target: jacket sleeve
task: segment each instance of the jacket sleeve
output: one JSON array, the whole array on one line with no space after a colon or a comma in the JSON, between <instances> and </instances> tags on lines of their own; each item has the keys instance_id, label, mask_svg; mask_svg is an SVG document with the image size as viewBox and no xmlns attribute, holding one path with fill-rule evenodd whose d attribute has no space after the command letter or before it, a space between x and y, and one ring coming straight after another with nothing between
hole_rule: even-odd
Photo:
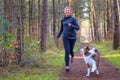
<instances>
[{"instance_id":1,"label":"jacket sleeve","mask_svg":"<svg viewBox=\"0 0 120 80\"><path fill-rule=\"evenodd\" d=\"M61 20L61 28L57 36L58 39L61 35L63 31L63 25Z\"/></svg>"},{"instance_id":2,"label":"jacket sleeve","mask_svg":"<svg viewBox=\"0 0 120 80\"><path fill-rule=\"evenodd\" d=\"M75 18L74 21L72 25L71 25L74 29L79 30L80 29L80 25L79 27L77 20Z\"/></svg>"}]
</instances>

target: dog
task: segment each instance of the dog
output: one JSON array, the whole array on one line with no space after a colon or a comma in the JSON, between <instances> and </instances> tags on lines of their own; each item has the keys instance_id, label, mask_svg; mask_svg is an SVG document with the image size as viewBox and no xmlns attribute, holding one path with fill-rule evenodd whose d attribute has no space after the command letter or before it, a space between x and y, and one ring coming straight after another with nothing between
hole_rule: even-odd
<instances>
[{"instance_id":1,"label":"dog","mask_svg":"<svg viewBox=\"0 0 120 80\"><path fill-rule=\"evenodd\" d=\"M98 50L96 48L92 48L90 49L88 45L87 47L83 48L80 49L80 53L82 54L84 60L87 65L87 74L86 75L87 77L90 76L91 71L92 72L96 72L97 76L99 73L98 68L100 59L100 55Z\"/></svg>"}]
</instances>

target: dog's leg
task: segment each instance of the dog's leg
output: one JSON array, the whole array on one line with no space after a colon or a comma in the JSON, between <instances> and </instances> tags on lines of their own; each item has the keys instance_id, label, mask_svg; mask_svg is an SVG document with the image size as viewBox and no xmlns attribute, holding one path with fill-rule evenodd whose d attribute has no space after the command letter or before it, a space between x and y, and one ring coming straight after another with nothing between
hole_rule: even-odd
<instances>
[{"instance_id":1,"label":"dog's leg","mask_svg":"<svg viewBox=\"0 0 120 80\"><path fill-rule=\"evenodd\" d=\"M98 70L99 62L100 56L96 62L97 66L96 73L97 75L100 74Z\"/></svg>"},{"instance_id":2,"label":"dog's leg","mask_svg":"<svg viewBox=\"0 0 120 80\"><path fill-rule=\"evenodd\" d=\"M86 65L88 65L86 77L90 76L91 70L91 68L89 64Z\"/></svg>"},{"instance_id":3,"label":"dog's leg","mask_svg":"<svg viewBox=\"0 0 120 80\"><path fill-rule=\"evenodd\" d=\"M97 75L100 74L97 68L96 73Z\"/></svg>"},{"instance_id":4,"label":"dog's leg","mask_svg":"<svg viewBox=\"0 0 120 80\"><path fill-rule=\"evenodd\" d=\"M97 66L96 73L97 75L100 74L98 70L99 63L98 61Z\"/></svg>"},{"instance_id":5,"label":"dog's leg","mask_svg":"<svg viewBox=\"0 0 120 80\"><path fill-rule=\"evenodd\" d=\"M92 60L92 67L91 72L95 72L93 71L97 70L97 68L95 60Z\"/></svg>"},{"instance_id":6,"label":"dog's leg","mask_svg":"<svg viewBox=\"0 0 120 80\"><path fill-rule=\"evenodd\" d=\"M86 75L87 77L90 76L90 66L87 70L87 74Z\"/></svg>"}]
</instances>

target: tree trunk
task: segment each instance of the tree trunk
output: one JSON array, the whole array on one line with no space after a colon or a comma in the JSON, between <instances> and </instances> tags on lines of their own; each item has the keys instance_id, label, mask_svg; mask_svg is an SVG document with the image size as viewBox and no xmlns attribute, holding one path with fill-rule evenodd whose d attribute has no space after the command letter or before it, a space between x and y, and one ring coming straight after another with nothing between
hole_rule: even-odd
<instances>
[{"instance_id":1,"label":"tree trunk","mask_svg":"<svg viewBox=\"0 0 120 80\"><path fill-rule=\"evenodd\" d=\"M22 55L24 50L24 45L23 40L24 42L24 31L25 17L25 7L24 0L19 0L18 3L18 7L17 20L17 26L18 24L17 29L17 43L18 47L16 47L15 51L16 49L16 54L18 62L19 65L22 59Z\"/></svg>"},{"instance_id":2,"label":"tree trunk","mask_svg":"<svg viewBox=\"0 0 120 80\"><path fill-rule=\"evenodd\" d=\"M103 24L104 22L103 29L103 36L105 40L106 38L107 31L106 28L106 9L107 5L106 4L106 0L104 0L105 4L104 2L104 8L105 6L104 11L104 20Z\"/></svg>"},{"instance_id":3,"label":"tree trunk","mask_svg":"<svg viewBox=\"0 0 120 80\"><path fill-rule=\"evenodd\" d=\"M8 4L7 0L4 0L4 19L7 19L8 14L7 9L7 2ZM5 33L4 35L4 40L8 39L7 38L7 35ZM8 30L8 28L4 25L5 30Z\"/></svg>"},{"instance_id":4,"label":"tree trunk","mask_svg":"<svg viewBox=\"0 0 120 80\"><path fill-rule=\"evenodd\" d=\"M120 30L120 0L117 0L118 9L119 19L119 32ZM119 41L120 39L120 33L119 35ZM120 47L120 42L119 45Z\"/></svg>"},{"instance_id":5,"label":"tree trunk","mask_svg":"<svg viewBox=\"0 0 120 80\"><path fill-rule=\"evenodd\" d=\"M56 15L55 4L55 0L52 0L53 4L53 35L55 38L56 28Z\"/></svg>"},{"instance_id":6,"label":"tree trunk","mask_svg":"<svg viewBox=\"0 0 120 80\"><path fill-rule=\"evenodd\" d=\"M92 21L92 17L89 18L90 28L90 37L93 42L94 39L93 28ZM93 16L90 14L89 12L89 16Z\"/></svg>"},{"instance_id":7,"label":"tree trunk","mask_svg":"<svg viewBox=\"0 0 120 80\"><path fill-rule=\"evenodd\" d=\"M95 43L96 41L100 41L100 39L98 29L97 20L95 8L94 4L94 0L91 0L91 8L93 15L93 20L94 32L94 39Z\"/></svg>"},{"instance_id":8,"label":"tree trunk","mask_svg":"<svg viewBox=\"0 0 120 80\"><path fill-rule=\"evenodd\" d=\"M114 11L114 34L113 45L113 49L115 49L116 50L119 46L119 16L118 11L117 0L113 0L114 8L113 7Z\"/></svg>"},{"instance_id":9,"label":"tree trunk","mask_svg":"<svg viewBox=\"0 0 120 80\"><path fill-rule=\"evenodd\" d=\"M40 43L41 51L44 52L46 51L46 43L47 29L47 25L48 21L47 23L48 17L48 9L47 11L48 5L47 7L48 0L43 0L42 3L43 5L42 9L43 7L42 15L41 28L41 39Z\"/></svg>"},{"instance_id":10,"label":"tree trunk","mask_svg":"<svg viewBox=\"0 0 120 80\"><path fill-rule=\"evenodd\" d=\"M29 0L29 11L28 15L30 16L28 16L29 18L28 22L29 20L29 35L31 39L32 31L32 26L33 16L32 18L33 12L33 0Z\"/></svg>"},{"instance_id":11,"label":"tree trunk","mask_svg":"<svg viewBox=\"0 0 120 80\"><path fill-rule=\"evenodd\" d=\"M91 0L91 8L93 16L93 21L94 33L94 39L95 43L96 41L100 41L98 34L98 30L97 19L95 10L94 1L95 0Z\"/></svg>"},{"instance_id":12,"label":"tree trunk","mask_svg":"<svg viewBox=\"0 0 120 80\"><path fill-rule=\"evenodd\" d=\"M107 19L107 32L109 30L110 24L110 18L109 20L110 16L110 12L109 14L110 8L109 10L110 6L109 8L110 2L109 0L104 1L106 2L106 8L107 6L106 10L107 14L106 13Z\"/></svg>"},{"instance_id":13,"label":"tree trunk","mask_svg":"<svg viewBox=\"0 0 120 80\"><path fill-rule=\"evenodd\" d=\"M41 8L40 3L41 5L41 0L38 0L38 40L40 40L39 35L40 37L40 27L41 19L41 15L40 17L41 13L40 15Z\"/></svg>"},{"instance_id":14,"label":"tree trunk","mask_svg":"<svg viewBox=\"0 0 120 80\"><path fill-rule=\"evenodd\" d=\"M13 12L14 12L13 7L13 0L4 0L4 19L6 19L10 22L10 26L6 29L11 33L15 33L15 27L12 26L14 26L14 22L13 15L14 17Z\"/></svg>"},{"instance_id":15,"label":"tree trunk","mask_svg":"<svg viewBox=\"0 0 120 80\"><path fill-rule=\"evenodd\" d=\"M63 8L64 8L69 5L68 0L62 0L63 2Z\"/></svg>"},{"instance_id":16,"label":"tree trunk","mask_svg":"<svg viewBox=\"0 0 120 80\"><path fill-rule=\"evenodd\" d=\"M16 6L17 8L16 2L18 1L14 0L13 1L14 8L13 6L14 14L13 12L14 16L13 15L14 19L14 28L18 27L17 26L16 24L17 22L17 10Z\"/></svg>"}]
</instances>

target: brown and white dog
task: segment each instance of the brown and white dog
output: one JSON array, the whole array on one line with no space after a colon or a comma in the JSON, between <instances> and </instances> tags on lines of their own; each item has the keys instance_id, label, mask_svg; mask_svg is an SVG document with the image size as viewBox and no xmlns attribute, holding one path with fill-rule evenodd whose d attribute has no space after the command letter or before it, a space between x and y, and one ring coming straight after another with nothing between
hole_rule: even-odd
<instances>
[{"instance_id":1,"label":"brown and white dog","mask_svg":"<svg viewBox=\"0 0 120 80\"><path fill-rule=\"evenodd\" d=\"M82 48L81 47L80 52L82 55L84 60L87 65L87 74L86 75L87 77L90 76L91 71L92 72L96 72L97 76L99 73L98 68L100 59L100 55L98 50L95 48L90 48L87 46L86 48Z\"/></svg>"}]
</instances>

